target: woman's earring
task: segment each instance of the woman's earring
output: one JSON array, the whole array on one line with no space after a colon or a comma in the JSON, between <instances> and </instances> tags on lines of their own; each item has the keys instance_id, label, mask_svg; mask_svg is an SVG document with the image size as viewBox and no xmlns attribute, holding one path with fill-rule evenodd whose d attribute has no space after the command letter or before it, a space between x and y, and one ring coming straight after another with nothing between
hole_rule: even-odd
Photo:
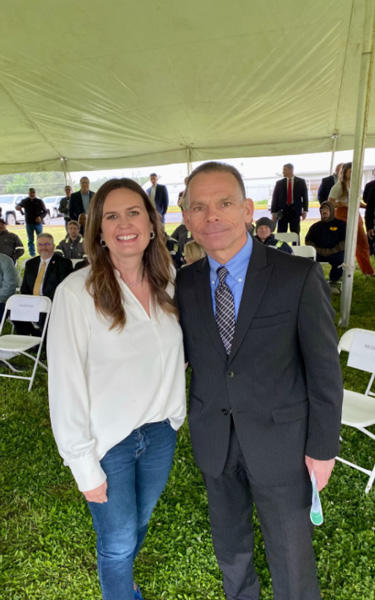
<instances>
[{"instance_id":1,"label":"woman's earring","mask_svg":"<svg viewBox=\"0 0 375 600\"><path fill-rule=\"evenodd\" d=\"M150 239L152 240L155 239L156 236L154 231L151 231L150 235Z\"/></svg>"},{"instance_id":2,"label":"woman's earring","mask_svg":"<svg viewBox=\"0 0 375 600\"><path fill-rule=\"evenodd\" d=\"M101 238L100 243L100 244L102 247L106 247L106 243L103 238L102 240Z\"/></svg>"}]
</instances>

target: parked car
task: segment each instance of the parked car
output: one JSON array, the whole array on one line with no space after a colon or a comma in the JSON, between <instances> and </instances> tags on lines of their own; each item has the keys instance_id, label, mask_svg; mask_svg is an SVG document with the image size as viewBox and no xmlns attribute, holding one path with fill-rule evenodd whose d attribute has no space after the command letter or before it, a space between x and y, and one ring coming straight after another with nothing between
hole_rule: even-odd
<instances>
[{"instance_id":1,"label":"parked car","mask_svg":"<svg viewBox=\"0 0 375 600\"><path fill-rule=\"evenodd\" d=\"M20 211L16 210L16 206L22 199L26 197L25 195L15 194L4 194L0 196L0 200L1 216L5 221L9 225L15 225L18 223L24 223L24 217Z\"/></svg>"},{"instance_id":2,"label":"parked car","mask_svg":"<svg viewBox=\"0 0 375 600\"><path fill-rule=\"evenodd\" d=\"M42 199L45 205L48 212L50 218L57 218L59 215L59 206L62 196L48 196ZM46 222L46 218L48 221L48 217L45 217L44 222Z\"/></svg>"}]
</instances>

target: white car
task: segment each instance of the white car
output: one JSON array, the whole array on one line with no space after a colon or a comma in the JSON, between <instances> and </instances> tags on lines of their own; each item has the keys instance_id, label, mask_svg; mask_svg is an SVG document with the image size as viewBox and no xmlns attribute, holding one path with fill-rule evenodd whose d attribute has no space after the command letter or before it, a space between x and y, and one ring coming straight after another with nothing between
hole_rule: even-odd
<instances>
[{"instance_id":1,"label":"white car","mask_svg":"<svg viewBox=\"0 0 375 600\"><path fill-rule=\"evenodd\" d=\"M59 215L59 206L62 196L48 196L42 199L45 205L48 212L49 217L52 218L57 218ZM46 222L46 218L48 221L48 216L44 217L44 222Z\"/></svg>"},{"instance_id":2,"label":"white car","mask_svg":"<svg viewBox=\"0 0 375 600\"><path fill-rule=\"evenodd\" d=\"M15 225L18 223L24 223L24 217L20 211L16 210L16 206L22 199L26 197L25 195L15 194L4 194L0 196L0 200L1 218L3 218L8 225Z\"/></svg>"}]
</instances>

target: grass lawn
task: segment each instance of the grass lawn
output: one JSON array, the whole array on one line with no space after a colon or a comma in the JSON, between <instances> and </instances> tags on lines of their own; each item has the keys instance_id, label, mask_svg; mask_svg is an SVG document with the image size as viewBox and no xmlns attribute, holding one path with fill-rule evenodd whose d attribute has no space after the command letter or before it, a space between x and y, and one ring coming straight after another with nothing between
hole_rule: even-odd
<instances>
[{"instance_id":1,"label":"grass lawn","mask_svg":"<svg viewBox=\"0 0 375 600\"><path fill-rule=\"evenodd\" d=\"M0 442L1 461L0 482L0 600L97 600L101 599L96 570L95 541L88 509L73 481L68 468L64 467L55 447L49 420L46 376L39 371L32 391L27 393L27 383L8 379L1 379ZM136 576L146 600L223 600L220 575L213 552L207 513L207 502L201 477L192 457L188 429L185 423L178 437L178 446L170 479L153 515L148 535L136 564ZM375 574L375 488L366 496L364 492L366 476L343 465L337 463L329 487L321 494L326 523L315 531L314 540L323 600L375 600L374 578ZM375 329L374 295L375 283L356 272L354 281L353 310L350 326L359 326ZM375 444L347 428L343 428L343 454L367 467L375 463ZM256 545L255 560L262 587L262 600L270 600L273 596L258 523L254 515ZM361 372L349 375L343 362L344 374L348 383L360 391L364 389ZM63 227L46 227L59 241L64 235ZM335 296L333 304L337 312L339 299Z\"/></svg>"}]
</instances>

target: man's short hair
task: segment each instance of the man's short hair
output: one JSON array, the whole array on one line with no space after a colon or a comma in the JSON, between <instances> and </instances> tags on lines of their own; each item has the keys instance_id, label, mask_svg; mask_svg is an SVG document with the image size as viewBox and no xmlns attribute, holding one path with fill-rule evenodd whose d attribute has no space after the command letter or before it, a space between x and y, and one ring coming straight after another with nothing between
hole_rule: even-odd
<instances>
[{"instance_id":1,"label":"man's short hair","mask_svg":"<svg viewBox=\"0 0 375 600\"><path fill-rule=\"evenodd\" d=\"M190 183L195 176L201 173L220 172L225 172L230 174L234 176L240 188L243 199L247 198L246 197L246 191L244 183L240 173L235 167L227 163L220 162L214 161L210 161L202 164L192 171L188 178L185 196L186 200L186 207L188 208L190 200L189 195L189 187Z\"/></svg>"},{"instance_id":2,"label":"man's short hair","mask_svg":"<svg viewBox=\"0 0 375 600\"><path fill-rule=\"evenodd\" d=\"M80 226L77 220L73 220L73 219L69 221L68 222L67 226L71 225L72 224L79 228Z\"/></svg>"},{"instance_id":3,"label":"man's short hair","mask_svg":"<svg viewBox=\"0 0 375 600\"><path fill-rule=\"evenodd\" d=\"M43 233L43 232L39 234L38 233L37 240L40 238L46 238L50 239L54 244L54 239L52 235L49 233Z\"/></svg>"},{"instance_id":4,"label":"man's short hair","mask_svg":"<svg viewBox=\"0 0 375 600\"><path fill-rule=\"evenodd\" d=\"M290 169L294 170L294 165L291 163L287 163L282 166L285 167L286 167Z\"/></svg>"},{"instance_id":5,"label":"man's short hair","mask_svg":"<svg viewBox=\"0 0 375 600\"><path fill-rule=\"evenodd\" d=\"M154 173L154 172L150 174L149 177L158 177L157 173Z\"/></svg>"},{"instance_id":6,"label":"man's short hair","mask_svg":"<svg viewBox=\"0 0 375 600\"><path fill-rule=\"evenodd\" d=\"M32 192L36 193L35 192L35 188L31 187L29 189L29 193Z\"/></svg>"},{"instance_id":7,"label":"man's short hair","mask_svg":"<svg viewBox=\"0 0 375 600\"><path fill-rule=\"evenodd\" d=\"M83 176L80 178L80 182L81 184L83 180L87 180L89 183L89 179L88 176Z\"/></svg>"}]
</instances>

